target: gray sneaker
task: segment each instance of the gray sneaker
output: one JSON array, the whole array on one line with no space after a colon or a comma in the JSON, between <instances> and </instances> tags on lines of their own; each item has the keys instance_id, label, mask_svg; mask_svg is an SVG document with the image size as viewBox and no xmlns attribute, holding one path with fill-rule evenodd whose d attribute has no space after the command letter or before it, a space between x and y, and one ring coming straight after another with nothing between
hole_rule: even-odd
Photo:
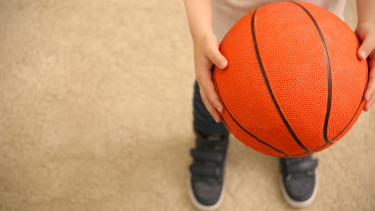
<instances>
[{"instance_id":1,"label":"gray sneaker","mask_svg":"<svg viewBox=\"0 0 375 211\"><path fill-rule=\"evenodd\" d=\"M295 208L301 208L309 206L315 198L317 190L318 182L318 176L316 170L318 164L318 160L314 160L311 155L306 157L294 158L280 158L281 178L280 176L282 193L288 204Z\"/></svg>"},{"instance_id":2,"label":"gray sneaker","mask_svg":"<svg viewBox=\"0 0 375 211\"><path fill-rule=\"evenodd\" d=\"M198 210L205 211L212 211L218 209L223 199L225 187L224 176L224 172L229 133L227 133L216 135L210 135L204 134L198 131L195 131L197 136L196 141L196 148L191 149L191 155L193 158L193 162L189 168L191 173L188 184L190 197L193 203Z\"/></svg>"}]
</instances>

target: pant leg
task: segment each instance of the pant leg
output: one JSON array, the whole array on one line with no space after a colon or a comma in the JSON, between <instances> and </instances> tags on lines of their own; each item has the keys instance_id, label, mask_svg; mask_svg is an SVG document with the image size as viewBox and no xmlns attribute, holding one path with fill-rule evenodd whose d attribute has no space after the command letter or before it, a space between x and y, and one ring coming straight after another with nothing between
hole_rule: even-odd
<instances>
[{"instance_id":1,"label":"pant leg","mask_svg":"<svg viewBox=\"0 0 375 211\"><path fill-rule=\"evenodd\" d=\"M197 81L195 81L194 90L193 105L194 125L195 129L196 129L203 133L212 135L221 134L228 131L222 122L218 123L216 123L214 119L211 115L207 110L201 98L199 88Z\"/></svg>"}]
</instances>

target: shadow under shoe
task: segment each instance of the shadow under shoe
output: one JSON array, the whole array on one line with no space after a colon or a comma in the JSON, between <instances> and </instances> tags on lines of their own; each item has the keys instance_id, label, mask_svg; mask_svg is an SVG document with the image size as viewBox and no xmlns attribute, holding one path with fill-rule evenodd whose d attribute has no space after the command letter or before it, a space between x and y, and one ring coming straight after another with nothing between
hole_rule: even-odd
<instances>
[{"instance_id":1,"label":"shadow under shoe","mask_svg":"<svg viewBox=\"0 0 375 211\"><path fill-rule=\"evenodd\" d=\"M318 160L314 160L311 155L306 157L294 158L280 158L281 178L281 186L284 197L291 206L295 208L301 208L306 207L310 205L314 199L317 191L318 177L316 172L316 168L318 164Z\"/></svg>"},{"instance_id":2,"label":"shadow under shoe","mask_svg":"<svg viewBox=\"0 0 375 211\"><path fill-rule=\"evenodd\" d=\"M223 134L215 135L207 135L195 130L196 134L196 148L191 149L191 155L193 158L193 162L189 167L191 175L189 179L189 191L192 202L198 209L203 211L216 210L220 205L223 198L225 186L224 179L224 174L226 155L228 145L229 133L227 132Z\"/></svg>"}]
</instances>

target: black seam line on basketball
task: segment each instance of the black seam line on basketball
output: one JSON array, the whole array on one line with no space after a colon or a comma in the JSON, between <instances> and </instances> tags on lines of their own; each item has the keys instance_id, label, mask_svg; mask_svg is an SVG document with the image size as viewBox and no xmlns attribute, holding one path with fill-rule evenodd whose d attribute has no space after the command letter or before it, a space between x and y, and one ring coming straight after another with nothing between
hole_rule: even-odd
<instances>
[{"instance_id":1,"label":"black seam line on basketball","mask_svg":"<svg viewBox=\"0 0 375 211\"><path fill-rule=\"evenodd\" d=\"M360 103L355 113L349 122L341 132L332 139L330 143L326 143L323 145L311 151L315 151L327 145L328 144L333 144L336 142L332 142L344 131L345 131L345 130L350 124L358 112L361 104L362 104L364 93L363 93ZM297 156L301 155L306 154L308 153L300 153L302 154L293 155L293 156Z\"/></svg>"},{"instance_id":2,"label":"black seam line on basketball","mask_svg":"<svg viewBox=\"0 0 375 211\"><path fill-rule=\"evenodd\" d=\"M214 74L215 70L214 72L214 66L215 68L214 64L211 69L211 73L213 74L213 79L216 86L215 87L215 91L219 92L217 88L216 79L215 75ZM219 112L219 114L221 117L224 125L228 128L231 133L232 131L231 129L224 119L220 114Z\"/></svg>"},{"instance_id":3,"label":"black seam line on basketball","mask_svg":"<svg viewBox=\"0 0 375 211\"><path fill-rule=\"evenodd\" d=\"M351 122L357 114L357 113L359 110L360 106L362 103L366 89L367 85L367 83L365 83L363 94L358 107L357 110L349 122L342 131L331 140L332 143L342 132L346 130L346 129L350 124ZM366 78L368 78L368 72L366 72Z\"/></svg>"},{"instance_id":4,"label":"black seam line on basketball","mask_svg":"<svg viewBox=\"0 0 375 211\"><path fill-rule=\"evenodd\" d=\"M325 144L311 151L315 151L314 152L319 149L327 145L328 144L330 143L325 143ZM309 153L301 153L299 154L294 155L292 156L297 156L307 154Z\"/></svg>"},{"instance_id":5,"label":"black seam line on basketball","mask_svg":"<svg viewBox=\"0 0 375 211\"><path fill-rule=\"evenodd\" d=\"M361 100L357 109L355 113L349 122L342 131L331 140L332 143L334 143L333 141L344 131L345 131L347 127L351 124L352 120L354 119L358 112L361 105L362 104L365 91L364 89L364 92L362 96Z\"/></svg>"},{"instance_id":6,"label":"black seam line on basketball","mask_svg":"<svg viewBox=\"0 0 375 211\"><path fill-rule=\"evenodd\" d=\"M257 10L255 10L252 17L251 24L251 28L253 40L254 47L259 67L260 67L263 77L264 80L266 84L270 95L279 114L281 118L289 132L292 137L297 144L308 153L313 153L313 152L306 148L301 142L293 131L290 125L283 114L279 105L278 104L276 99L274 95L268 79L263 65L260 56L259 52L255 35L254 18Z\"/></svg>"},{"instance_id":7,"label":"black seam line on basketball","mask_svg":"<svg viewBox=\"0 0 375 211\"><path fill-rule=\"evenodd\" d=\"M262 141L254 135L248 131L239 124L231 114L225 105L221 97L217 83L216 78L215 71L213 68L213 76L214 82L219 98L225 109L228 113L229 115L236 124L244 131L252 137L261 143L269 147L278 152L283 154L288 157L290 158L293 156L291 156L286 153L285 153L270 145L265 142Z\"/></svg>"},{"instance_id":8,"label":"black seam line on basketball","mask_svg":"<svg viewBox=\"0 0 375 211\"><path fill-rule=\"evenodd\" d=\"M326 143L332 143L328 138L328 128L329 118L331 110L332 96L332 87L331 70L329 57L327 48L325 42L324 38L320 29L316 21L309 11L301 5L295 2L290 2L297 5L304 10L313 22L318 32L324 49L326 61L327 68L328 82L328 87L327 106L325 119L324 124L324 129L323 133L324 135L324 139Z\"/></svg>"},{"instance_id":9,"label":"black seam line on basketball","mask_svg":"<svg viewBox=\"0 0 375 211\"><path fill-rule=\"evenodd\" d=\"M224 125L228 128L230 132L232 131L228 124L226 122L223 117L221 117Z\"/></svg>"}]
</instances>

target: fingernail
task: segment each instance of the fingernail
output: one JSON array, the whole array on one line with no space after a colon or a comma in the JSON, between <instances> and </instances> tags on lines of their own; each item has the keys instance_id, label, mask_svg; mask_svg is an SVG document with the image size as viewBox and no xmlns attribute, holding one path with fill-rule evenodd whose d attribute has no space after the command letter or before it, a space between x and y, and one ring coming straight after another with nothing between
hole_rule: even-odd
<instances>
[{"instance_id":1,"label":"fingernail","mask_svg":"<svg viewBox=\"0 0 375 211\"><path fill-rule=\"evenodd\" d=\"M225 59L221 60L219 63L219 67L220 69L224 69L225 68L227 64L227 60Z\"/></svg>"},{"instance_id":2,"label":"fingernail","mask_svg":"<svg viewBox=\"0 0 375 211\"><path fill-rule=\"evenodd\" d=\"M222 112L222 108L220 107L218 107L216 108L219 113L221 113Z\"/></svg>"},{"instance_id":3,"label":"fingernail","mask_svg":"<svg viewBox=\"0 0 375 211\"><path fill-rule=\"evenodd\" d=\"M366 52L364 51L362 51L359 53L362 59L366 59Z\"/></svg>"}]
</instances>

